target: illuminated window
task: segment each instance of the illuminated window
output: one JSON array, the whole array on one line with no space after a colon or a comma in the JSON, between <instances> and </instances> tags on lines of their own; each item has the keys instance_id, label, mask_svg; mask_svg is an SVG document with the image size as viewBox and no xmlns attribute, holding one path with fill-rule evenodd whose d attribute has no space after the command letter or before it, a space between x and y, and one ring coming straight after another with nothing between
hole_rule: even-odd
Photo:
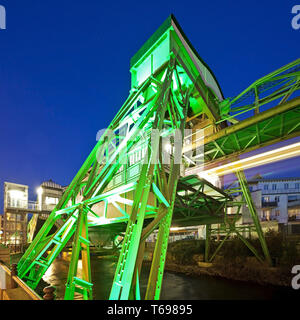
<instances>
[{"instance_id":1,"label":"illuminated window","mask_svg":"<svg viewBox=\"0 0 300 320\"><path fill-rule=\"evenodd\" d=\"M25 197L25 193L19 190L9 190L10 197L13 199L24 199Z\"/></svg>"},{"instance_id":2,"label":"illuminated window","mask_svg":"<svg viewBox=\"0 0 300 320\"><path fill-rule=\"evenodd\" d=\"M278 216L276 217L280 216L280 210L275 210L275 216Z\"/></svg>"},{"instance_id":3,"label":"illuminated window","mask_svg":"<svg viewBox=\"0 0 300 320\"><path fill-rule=\"evenodd\" d=\"M298 220L299 218L300 220L300 209L298 208L296 209L288 209L288 214L289 218L294 218Z\"/></svg>"},{"instance_id":4,"label":"illuminated window","mask_svg":"<svg viewBox=\"0 0 300 320\"><path fill-rule=\"evenodd\" d=\"M140 161L141 159L141 150L138 150L135 154L135 159L136 163Z\"/></svg>"},{"instance_id":5,"label":"illuminated window","mask_svg":"<svg viewBox=\"0 0 300 320\"><path fill-rule=\"evenodd\" d=\"M270 218L271 212L270 210L266 210L265 215L266 220L268 220L269 222Z\"/></svg>"},{"instance_id":6,"label":"illuminated window","mask_svg":"<svg viewBox=\"0 0 300 320\"><path fill-rule=\"evenodd\" d=\"M129 158L129 160L130 166L134 164L135 163L134 160L134 154L131 154Z\"/></svg>"},{"instance_id":7,"label":"illuminated window","mask_svg":"<svg viewBox=\"0 0 300 320\"><path fill-rule=\"evenodd\" d=\"M50 197L46 196L45 201L46 205L56 205L58 202L58 198L52 197Z\"/></svg>"}]
</instances>

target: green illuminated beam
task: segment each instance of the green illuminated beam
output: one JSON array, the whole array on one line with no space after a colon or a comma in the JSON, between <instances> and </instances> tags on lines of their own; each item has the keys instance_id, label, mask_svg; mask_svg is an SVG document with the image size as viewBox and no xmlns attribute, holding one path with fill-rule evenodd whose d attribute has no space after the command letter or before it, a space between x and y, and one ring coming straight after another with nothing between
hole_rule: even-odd
<instances>
[{"instance_id":1,"label":"green illuminated beam","mask_svg":"<svg viewBox=\"0 0 300 320\"><path fill-rule=\"evenodd\" d=\"M108 226L111 232L118 225L127 224L120 254L110 294L110 299L140 299L140 288L139 284L146 238L153 230L158 229L158 235L146 291L145 299L159 299L161 290L170 228L173 218L184 224L199 221L204 217L205 222L224 220L224 208L231 197L211 186L192 177L184 177L179 187L180 164L175 161L176 157L182 160L182 147L171 140L171 164L168 168L162 161L163 139L173 137L180 130L182 143L184 129L196 127L207 120L215 133L226 125L215 123L228 117L221 107L223 95L215 77L208 67L199 56L186 37L174 17L170 16L162 26L131 61L132 86L129 96L100 139L64 193L61 199L21 259L18 265L19 275L34 289L48 268L73 236L72 254L66 288L65 299L74 299L75 292L83 295L83 299L92 299L92 285L89 255L88 226ZM230 154L226 141L220 141L216 138L209 153L213 159ZM284 99L297 89L290 73L291 86L286 86L287 93ZM78 260L81 251L83 266L83 276L78 276ZM257 143L251 136L246 144ZM189 196L186 202L182 194L185 190ZM246 147L241 140L237 139L241 148ZM208 191L213 191L217 196L210 196ZM57 230L53 233L52 228L58 225ZM260 98L258 89L256 99ZM154 219L145 223L148 218ZM220 138L225 137L224 131ZM246 200L251 204L251 199Z\"/></svg>"},{"instance_id":2,"label":"green illuminated beam","mask_svg":"<svg viewBox=\"0 0 300 320\"><path fill-rule=\"evenodd\" d=\"M82 294L84 300L92 300L92 288L90 263L89 244L88 236L87 217L87 210L82 206L79 210L79 214L73 244L71 261L70 262L68 275L64 300L73 300L74 298L75 292ZM79 255L81 251L82 255L82 278L77 278Z\"/></svg>"},{"instance_id":3,"label":"green illuminated beam","mask_svg":"<svg viewBox=\"0 0 300 320\"><path fill-rule=\"evenodd\" d=\"M232 116L224 115L222 120L219 121L229 120L238 115L251 110L255 109L259 112L259 107L264 105L277 99L282 98L280 104L284 103L292 93L300 89L300 58L290 63L267 75L256 81L250 86L230 101L228 99L221 102L221 108L226 109L228 113L231 112ZM234 107L233 106L244 101L248 101L250 96L255 100L250 104ZM242 112L235 112L240 110L244 110Z\"/></svg>"},{"instance_id":4,"label":"green illuminated beam","mask_svg":"<svg viewBox=\"0 0 300 320\"><path fill-rule=\"evenodd\" d=\"M243 194L244 197L249 209L249 211L253 220L260 241L265 258L269 265L272 265L272 261L270 255L266 242L260 223L257 213L256 208L250 193L245 175L243 171L236 171L236 175L239 181Z\"/></svg>"}]
</instances>

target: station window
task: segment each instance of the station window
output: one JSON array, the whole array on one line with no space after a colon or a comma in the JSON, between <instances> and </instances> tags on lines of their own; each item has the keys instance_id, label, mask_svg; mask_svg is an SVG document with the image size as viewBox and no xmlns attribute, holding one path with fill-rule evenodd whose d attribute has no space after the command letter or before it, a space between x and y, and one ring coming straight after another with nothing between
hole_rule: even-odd
<instances>
[{"instance_id":1,"label":"station window","mask_svg":"<svg viewBox=\"0 0 300 320\"><path fill-rule=\"evenodd\" d=\"M129 165L131 166L137 163L140 163L143 159L145 155L146 151L146 149L145 148L139 149L135 150L134 152L130 154L129 159Z\"/></svg>"},{"instance_id":2,"label":"station window","mask_svg":"<svg viewBox=\"0 0 300 320\"><path fill-rule=\"evenodd\" d=\"M136 163L140 161L141 159L141 150L138 150L135 154L135 161Z\"/></svg>"}]
</instances>

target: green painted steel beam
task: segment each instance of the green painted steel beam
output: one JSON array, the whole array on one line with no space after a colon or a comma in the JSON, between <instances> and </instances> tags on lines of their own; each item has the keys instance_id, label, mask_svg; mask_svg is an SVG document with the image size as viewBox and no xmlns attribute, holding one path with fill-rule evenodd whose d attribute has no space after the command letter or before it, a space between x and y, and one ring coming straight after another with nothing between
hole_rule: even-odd
<instances>
[{"instance_id":1,"label":"green painted steel beam","mask_svg":"<svg viewBox=\"0 0 300 320\"><path fill-rule=\"evenodd\" d=\"M174 157L183 155L181 145L172 145L171 164L167 169L162 162L163 139L171 137L175 130L180 130L182 142L184 129L192 127L191 121L209 120L219 132L207 137L204 148L206 161L219 160L282 139L299 134L298 115L300 105L299 100L291 100L245 121L224 129L224 120L231 117L228 113L228 100L223 102L223 95L215 76L193 48L174 17L170 16L160 29L149 40L131 61L132 87L128 97L64 193L58 204L44 224L18 264L19 275L32 287L36 287L45 272L73 236L72 256L69 269L65 299L73 299L76 292L83 295L84 299L92 299L92 284L89 256L88 227L98 226L100 230L125 231L124 238L110 294L110 299L140 299L140 276L145 239L153 230L158 229L158 237L146 291L145 299L160 299L170 228L173 223L183 225L223 222L226 217L226 203L232 202L232 197L208 182L195 176L180 178L180 164L175 163ZM281 73L290 67L268 76L246 91L256 90L256 109L267 101L261 99L262 84L272 81L285 85L283 89L277 88L267 97L268 101L280 96L284 103L298 88L294 78L299 75L297 70L286 76ZM252 212L266 258L267 250L255 213L244 177L240 176L241 187ZM77 274L78 258L82 252L84 274L81 279ZM235 101L231 100L230 107L247 92L243 92ZM61 221L56 232L52 233L51 229ZM274 130L274 123L280 125L280 130ZM252 107L242 106L246 111ZM287 77L290 82L285 84Z\"/></svg>"},{"instance_id":2,"label":"green painted steel beam","mask_svg":"<svg viewBox=\"0 0 300 320\"><path fill-rule=\"evenodd\" d=\"M264 255L267 262L270 266L272 265L272 261L262 229L258 216L255 205L252 198L247 182L244 172L242 170L236 172L236 175L238 179L246 202L254 224L261 244ZM256 252L249 245L245 240L243 240L246 245L250 248L251 248L251 251Z\"/></svg>"},{"instance_id":3,"label":"green painted steel beam","mask_svg":"<svg viewBox=\"0 0 300 320\"><path fill-rule=\"evenodd\" d=\"M205 166L208 167L213 166L221 161L232 159L242 154L289 139L300 136L300 96L283 104L267 110L233 125L221 130L220 131L205 138L204 150ZM185 152L189 151L192 147L183 148ZM198 147L194 144L194 148ZM223 152L219 152L221 148ZM217 142L218 147L215 146Z\"/></svg>"}]
</instances>

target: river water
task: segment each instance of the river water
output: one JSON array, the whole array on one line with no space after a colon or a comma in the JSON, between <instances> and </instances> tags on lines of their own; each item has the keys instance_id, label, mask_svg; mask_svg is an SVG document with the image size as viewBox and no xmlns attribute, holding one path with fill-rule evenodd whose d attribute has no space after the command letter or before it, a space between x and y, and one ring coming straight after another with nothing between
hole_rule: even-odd
<instances>
[{"instance_id":1,"label":"river water","mask_svg":"<svg viewBox=\"0 0 300 320\"><path fill-rule=\"evenodd\" d=\"M191 276L165 271L161 296L161 300L255 300L290 300L300 297L300 290L294 290L291 288L271 286L264 286L255 284L212 277L207 275L195 276ZM95 256L91 255L91 262L92 280L94 284L93 289L93 293L94 299L100 300L104 300L108 299L117 262L106 257ZM56 287L56 299L63 299L68 270L69 258L69 254L65 254L62 258L56 259L44 275L43 280L47 283L41 283L37 289L38 293L42 295L42 287L48 284ZM149 271L149 267L146 263L141 274L140 282L141 296L144 296L147 284L147 279ZM81 269L81 261L79 261L79 276Z\"/></svg>"}]
</instances>

